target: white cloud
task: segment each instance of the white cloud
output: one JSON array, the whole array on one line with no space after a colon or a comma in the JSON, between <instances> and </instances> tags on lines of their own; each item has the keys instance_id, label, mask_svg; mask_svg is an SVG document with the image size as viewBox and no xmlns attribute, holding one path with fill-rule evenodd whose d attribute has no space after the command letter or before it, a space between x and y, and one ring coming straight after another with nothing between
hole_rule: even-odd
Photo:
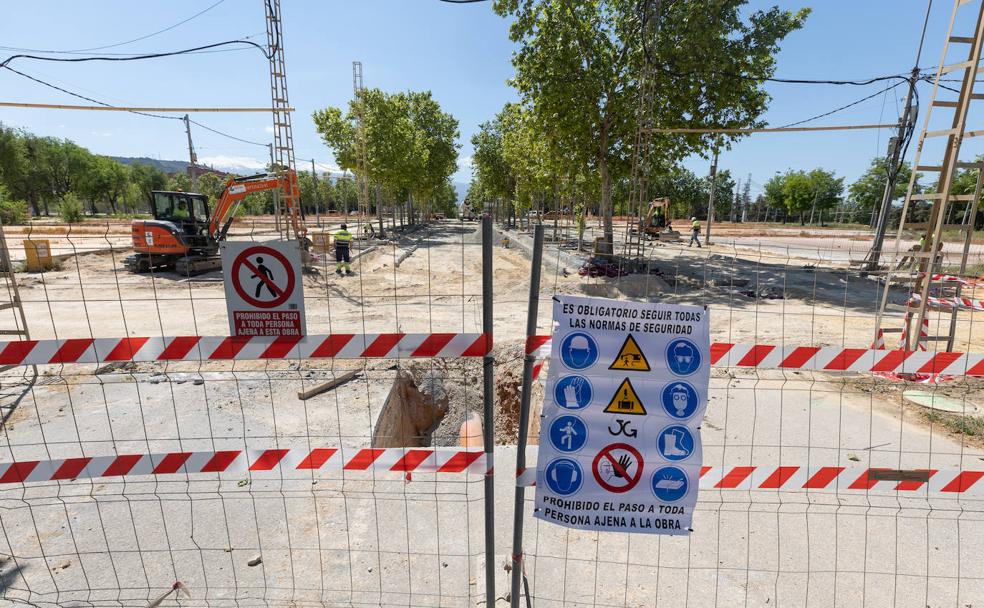
<instances>
[{"instance_id":1,"label":"white cloud","mask_svg":"<svg viewBox=\"0 0 984 608\"><path fill-rule=\"evenodd\" d=\"M240 172L244 170L251 171L262 171L266 169L267 163L251 157L241 156L216 155L199 157L199 163L221 170L236 172Z\"/></svg>"},{"instance_id":2,"label":"white cloud","mask_svg":"<svg viewBox=\"0 0 984 608\"><path fill-rule=\"evenodd\" d=\"M264 127L264 131L269 134L273 134L274 133L274 129L273 127L268 125Z\"/></svg>"},{"instance_id":3,"label":"white cloud","mask_svg":"<svg viewBox=\"0 0 984 608\"><path fill-rule=\"evenodd\" d=\"M457 162L458 169L459 171L470 170L473 166L473 156L466 156L464 157L460 157Z\"/></svg>"}]
</instances>

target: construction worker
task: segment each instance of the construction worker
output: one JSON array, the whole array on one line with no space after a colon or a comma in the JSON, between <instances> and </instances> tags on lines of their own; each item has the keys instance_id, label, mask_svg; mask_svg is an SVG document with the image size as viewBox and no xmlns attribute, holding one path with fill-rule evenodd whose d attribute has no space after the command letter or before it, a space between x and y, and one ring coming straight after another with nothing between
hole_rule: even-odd
<instances>
[{"instance_id":1,"label":"construction worker","mask_svg":"<svg viewBox=\"0 0 984 608\"><path fill-rule=\"evenodd\" d=\"M692 224L692 229L691 238L688 247L690 247L696 243L699 249L700 247L699 237L701 229L700 223L695 216L691 218Z\"/></svg>"},{"instance_id":2,"label":"construction worker","mask_svg":"<svg viewBox=\"0 0 984 608\"><path fill-rule=\"evenodd\" d=\"M183 200L178 202L177 208L173 210L172 217L178 220L186 220L190 218L189 212L187 208L187 203Z\"/></svg>"},{"instance_id":3,"label":"construction worker","mask_svg":"<svg viewBox=\"0 0 984 608\"><path fill-rule=\"evenodd\" d=\"M350 276L353 274L350 267L350 246L354 236L347 229L347 225L343 222L340 229L334 233L335 254L336 264L336 274L342 275L344 269L345 275Z\"/></svg>"}]
</instances>

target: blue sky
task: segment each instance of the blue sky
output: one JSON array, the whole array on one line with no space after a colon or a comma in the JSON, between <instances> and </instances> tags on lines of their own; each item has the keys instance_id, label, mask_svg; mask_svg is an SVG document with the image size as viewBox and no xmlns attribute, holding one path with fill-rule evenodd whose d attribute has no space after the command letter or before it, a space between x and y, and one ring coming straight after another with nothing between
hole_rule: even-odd
<instances>
[{"instance_id":1,"label":"blue sky","mask_svg":"<svg viewBox=\"0 0 984 608\"><path fill-rule=\"evenodd\" d=\"M470 136L506 102L516 98L506 83L512 72L506 21L493 14L489 3L453 5L431 0L370 0L326 2L283 0L285 44L297 156L330 167L334 159L320 141L309 118L313 110L330 105L345 105L352 95L351 61L363 61L366 86L389 90L428 90L460 122L462 150L456 181L469 181ZM115 104L166 106L269 106L268 61L255 49L133 62L72 64L17 60L11 67L77 92ZM867 0L751 1L752 8L778 4L791 10L810 5L814 9L804 29L788 37L778 58L777 76L790 78L851 79L908 72L912 66L927 0ZM127 41L175 24L212 4L216 0L105 0L99 3L35 0L29 3L6 3L4 20L0 24L0 46L50 50L83 49ZM99 154L187 159L186 139L181 123L121 113L15 109L2 108L0 121L41 134L71 139ZM873 156L884 154L888 132L866 131L849 133L760 135L745 139L721 157L720 166L743 179L751 172L754 194L775 171L823 166L852 181L863 172ZM264 6L260 0L226 0L200 16L165 33L134 43L93 52L137 53L179 49L250 36L256 43L265 44ZM767 87L774 99L765 118L774 126L804 119L884 89L883 83L860 87L769 83ZM227 139L192 126L199 160L225 166L259 166L266 160L266 148ZM904 86L812 124L895 123ZM192 119L250 141L269 141L269 114L197 114ZM0 69L0 101L85 103ZM937 63L953 2L934 0L922 63L926 67ZM707 173L708 161L694 157L685 163L699 174ZM931 86L921 85L924 100ZM14 53L0 47L0 57Z\"/></svg>"}]
</instances>

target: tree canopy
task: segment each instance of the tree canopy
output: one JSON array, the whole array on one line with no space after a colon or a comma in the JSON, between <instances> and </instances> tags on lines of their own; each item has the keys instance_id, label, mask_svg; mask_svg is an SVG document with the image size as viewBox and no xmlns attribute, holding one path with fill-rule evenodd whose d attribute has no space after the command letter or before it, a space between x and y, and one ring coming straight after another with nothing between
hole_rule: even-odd
<instances>
[{"instance_id":1,"label":"tree canopy","mask_svg":"<svg viewBox=\"0 0 984 608\"><path fill-rule=\"evenodd\" d=\"M409 197L426 202L446 194L446 184L457 167L459 130L457 119L443 111L430 92L403 92L390 94L377 89L365 89L349 103L347 111L332 106L312 114L315 125L324 142L333 152L340 167L355 172L360 170L358 159L359 143L358 118L361 113L366 157L366 177L372 183L379 184L395 197Z\"/></svg>"},{"instance_id":2,"label":"tree canopy","mask_svg":"<svg viewBox=\"0 0 984 608\"><path fill-rule=\"evenodd\" d=\"M520 46L512 57L517 76L511 81L520 94L524 108L531 113L539 139L553 150L563 150L567 161L596 171L600 182L601 206L606 241L612 241L612 184L627 175L635 135L639 127L638 101L641 84L648 78L653 90L652 125L680 127L756 127L770 99L760 84L774 72L779 43L791 32L801 27L809 11L788 12L777 7L752 12L743 20L741 12L748 0L680 0L653 4L651 0L596 0L577 2L562 0L494 0L494 10L503 17L513 17L509 37ZM726 147L732 136L693 135L653 137L654 162L675 162L689 154L707 154L712 147ZM656 6L656 34L644 37L643 18Z\"/></svg>"}]
</instances>

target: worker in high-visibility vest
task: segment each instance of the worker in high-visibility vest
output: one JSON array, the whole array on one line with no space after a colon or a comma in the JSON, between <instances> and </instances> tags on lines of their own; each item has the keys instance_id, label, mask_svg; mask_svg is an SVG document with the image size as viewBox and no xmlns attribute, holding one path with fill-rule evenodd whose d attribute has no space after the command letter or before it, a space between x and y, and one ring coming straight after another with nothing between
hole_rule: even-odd
<instances>
[{"instance_id":1,"label":"worker in high-visibility vest","mask_svg":"<svg viewBox=\"0 0 984 608\"><path fill-rule=\"evenodd\" d=\"M692 217L692 227L691 238L688 247L690 247L695 243L697 244L698 248L702 248L699 241L700 230L701 232L701 226L699 221L696 217Z\"/></svg>"},{"instance_id":2,"label":"worker in high-visibility vest","mask_svg":"<svg viewBox=\"0 0 984 608\"><path fill-rule=\"evenodd\" d=\"M344 269L344 274L350 276L353 274L350 267L350 249L353 238L352 233L347 230L347 225L343 223L338 231L334 233L335 256L336 262L336 274L342 275Z\"/></svg>"}]
</instances>

